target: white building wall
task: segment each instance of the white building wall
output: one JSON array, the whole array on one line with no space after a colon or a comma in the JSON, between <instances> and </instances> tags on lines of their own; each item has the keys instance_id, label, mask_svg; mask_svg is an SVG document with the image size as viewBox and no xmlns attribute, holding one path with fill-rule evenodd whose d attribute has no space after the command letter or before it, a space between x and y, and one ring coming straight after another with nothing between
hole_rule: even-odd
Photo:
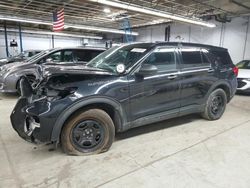
<instances>
[{"instance_id":1,"label":"white building wall","mask_svg":"<svg viewBox=\"0 0 250 188\"><path fill-rule=\"evenodd\" d=\"M171 30L170 41L178 41L199 43L213 45L228 48L233 61L236 63L243 59L250 59L250 25L248 17L238 17L240 18L235 18L229 23L223 24L216 21L217 28L209 28L192 25L184 24L179 24L177 23L171 24ZM136 40L137 41L151 42L160 41L165 41L165 28L168 24L162 24L162 25L146 27L135 30L140 33ZM249 28L247 33L247 24Z\"/></svg>"},{"instance_id":2,"label":"white building wall","mask_svg":"<svg viewBox=\"0 0 250 188\"><path fill-rule=\"evenodd\" d=\"M50 35L27 34L26 34L22 34L22 38L23 50L28 50L32 49L39 50L44 50L49 49L53 47L52 42L52 36ZM54 36L54 47L71 47L80 46L84 44L85 43L87 43L92 46L104 47L105 46L104 42L100 40L86 39L79 38L67 37ZM10 47L7 48L9 48L9 52L12 56L13 55L20 53L20 44L19 33L7 32L8 42L8 46L13 39L14 39L18 42L18 47L14 49ZM5 37L4 32L0 32L0 58L2 58L6 57Z\"/></svg>"}]
</instances>

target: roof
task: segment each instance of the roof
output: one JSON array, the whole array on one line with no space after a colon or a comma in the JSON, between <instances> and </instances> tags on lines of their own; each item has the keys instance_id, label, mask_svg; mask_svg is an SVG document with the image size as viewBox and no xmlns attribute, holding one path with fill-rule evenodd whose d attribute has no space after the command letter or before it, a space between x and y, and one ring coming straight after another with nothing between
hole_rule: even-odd
<instances>
[{"instance_id":1,"label":"roof","mask_svg":"<svg viewBox=\"0 0 250 188\"><path fill-rule=\"evenodd\" d=\"M93 50L98 50L103 51L108 50L106 48L94 47L79 46L77 47L61 47L57 49L78 49Z\"/></svg>"},{"instance_id":2,"label":"roof","mask_svg":"<svg viewBox=\"0 0 250 188\"><path fill-rule=\"evenodd\" d=\"M178 46L195 47L204 48L212 50L227 50L226 48L215 46L204 44L195 43L181 42L170 42L162 41L159 41L155 42L139 42L128 44L125 45L150 45L148 46L152 45L152 47L159 46Z\"/></svg>"},{"instance_id":3,"label":"roof","mask_svg":"<svg viewBox=\"0 0 250 188\"><path fill-rule=\"evenodd\" d=\"M40 52L44 50L35 50L37 49L33 50L29 49L30 50L23 50L23 52Z\"/></svg>"},{"instance_id":4,"label":"roof","mask_svg":"<svg viewBox=\"0 0 250 188\"><path fill-rule=\"evenodd\" d=\"M219 50L228 50L225 48L216 46L204 44L196 43L180 42L156 42L157 47L159 44L159 46L162 45L179 46L194 47L206 48L210 49Z\"/></svg>"},{"instance_id":5,"label":"roof","mask_svg":"<svg viewBox=\"0 0 250 188\"><path fill-rule=\"evenodd\" d=\"M81 46L77 47L62 47L52 48L44 51L50 51L65 50L73 50L71 49L75 50L79 49L83 50L81 49L89 50L104 51L108 50L106 48L94 47L88 47Z\"/></svg>"}]
</instances>

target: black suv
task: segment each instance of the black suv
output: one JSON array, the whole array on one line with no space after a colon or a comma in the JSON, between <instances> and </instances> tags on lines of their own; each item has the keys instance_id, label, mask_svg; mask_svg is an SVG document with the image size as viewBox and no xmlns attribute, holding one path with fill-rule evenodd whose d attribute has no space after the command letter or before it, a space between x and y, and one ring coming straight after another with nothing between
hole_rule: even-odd
<instances>
[{"instance_id":1,"label":"black suv","mask_svg":"<svg viewBox=\"0 0 250 188\"><path fill-rule=\"evenodd\" d=\"M237 86L236 78L238 69L233 64L227 49L207 45L184 43L135 43L112 48L101 54L88 63L84 68L69 70L47 70L41 83L33 90L26 78L22 78L20 85L22 95L16 105L11 115L11 121L14 128L23 139L36 143L41 142L60 142L65 152L76 155L98 153L103 152L109 149L114 139L115 132L121 132L136 127L192 113L199 113L207 120L218 120L224 112L227 104L235 94Z\"/></svg>"}]
</instances>

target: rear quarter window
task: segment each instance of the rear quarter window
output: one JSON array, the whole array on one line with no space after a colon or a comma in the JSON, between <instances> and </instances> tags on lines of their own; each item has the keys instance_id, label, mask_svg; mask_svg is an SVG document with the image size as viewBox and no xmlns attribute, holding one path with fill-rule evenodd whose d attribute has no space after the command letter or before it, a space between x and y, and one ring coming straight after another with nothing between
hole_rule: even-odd
<instances>
[{"instance_id":1,"label":"rear quarter window","mask_svg":"<svg viewBox=\"0 0 250 188\"><path fill-rule=\"evenodd\" d=\"M232 60L228 52L229 51L223 50L214 51L216 50L212 51L214 50L210 51L210 53L212 53L214 55L215 59L218 63L219 65L224 66L230 65L233 64Z\"/></svg>"}]
</instances>

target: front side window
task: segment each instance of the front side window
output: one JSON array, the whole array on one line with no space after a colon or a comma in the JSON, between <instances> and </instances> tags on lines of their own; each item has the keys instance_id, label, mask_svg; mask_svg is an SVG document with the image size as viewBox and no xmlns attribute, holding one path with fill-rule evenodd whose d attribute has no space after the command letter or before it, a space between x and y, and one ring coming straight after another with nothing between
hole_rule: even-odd
<instances>
[{"instance_id":1,"label":"front side window","mask_svg":"<svg viewBox=\"0 0 250 188\"><path fill-rule=\"evenodd\" d=\"M48 63L57 63L61 61L62 59L61 51L57 51L57 52L52 53L48 55L40 60L39 64Z\"/></svg>"},{"instance_id":2,"label":"front side window","mask_svg":"<svg viewBox=\"0 0 250 188\"><path fill-rule=\"evenodd\" d=\"M174 49L166 48L160 48L162 49L157 49L148 56L143 63L144 64L150 64L156 66L158 70L158 72L166 72L171 71L176 69L176 64L175 53Z\"/></svg>"},{"instance_id":3,"label":"front side window","mask_svg":"<svg viewBox=\"0 0 250 188\"><path fill-rule=\"evenodd\" d=\"M52 62L60 62L61 60L61 51L60 51L53 53L48 56L47 56L46 60L48 60Z\"/></svg>"}]
</instances>

